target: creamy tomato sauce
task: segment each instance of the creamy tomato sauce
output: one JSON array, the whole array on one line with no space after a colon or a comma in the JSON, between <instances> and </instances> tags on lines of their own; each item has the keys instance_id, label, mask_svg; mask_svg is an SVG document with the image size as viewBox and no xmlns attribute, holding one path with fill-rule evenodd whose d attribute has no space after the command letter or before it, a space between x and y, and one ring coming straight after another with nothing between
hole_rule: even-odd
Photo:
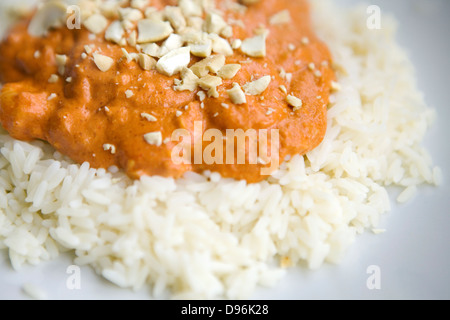
<instances>
[{"instance_id":1,"label":"creamy tomato sauce","mask_svg":"<svg viewBox=\"0 0 450 320\"><path fill-rule=\"evenodd\" d=\"M244 39L254 36L254 30L263 25L269 32L266 41L266 56L259 58L249 57L237 49L232 55L226 57L226 64L240 64L241 68L232 79L226 79L217 87L218 97L205 97L202 105L197 93L201 88L192 91L174 91L174 81L181 75L167 76L155 70L144 71L135 61L127 62L119 45L106 41L102 33L93 38L85 28L72 30L63 27L50 31L45 37L33 37L27 31L29 20L23 21L14 26L0 46L0 80L3 84L0 103L0 122L13 138L24 140L41 139L47 141L56 149L79 163L88 161L92 167L105 168L115 165L124 169L131 178L138 178L143 175L159 175L177 178L187 171L201 172L207 170L218 172L223 176L255 182L266 178L259 173L263 164L175 164L171 159L171 151L179 142L168 140L174 131L181 128L193 132L194 121L201 121L203 130L216 128L225 133L226 129L278 129L280 140L279 156L282 160L288 155L303 154L319 145L325 135L328 98L334 74L331 68L331 57L326 45L317 38L311 24L308 2L304 0L263 0L249 6L245 13L230 10L224 1L216 1L217 8L225 12L224 19L244 22L232 24L233 35L228 39ZM241 85L269 74L273 78L266 90L259 95L247 95L245 104L234 104L226 92L236 83ZM85 45L91 45L94 50L112 58L115 62L109 70L102 73L93 61L92 54L86 54ZM53 83L48 82L53 74L58 74L56 55L67 55L64 73ZM289 10L292 19L288 23L270 24L271 17L285 9ZM165 142L158 146L147 143L143 137L147 132L160 132ZM296 111L285 101L288 94L302 99L302 106ZM175 5L174 1L152 0L151 5L161 9L167 5ZM158 121L148 121L141 113L153 115ZM125 45L127 52L137 52L133 46ZM105 149L104 144L113 145L115 150ZM190 66L199 59L192 57Z\"/></svg>"}]
</instances>

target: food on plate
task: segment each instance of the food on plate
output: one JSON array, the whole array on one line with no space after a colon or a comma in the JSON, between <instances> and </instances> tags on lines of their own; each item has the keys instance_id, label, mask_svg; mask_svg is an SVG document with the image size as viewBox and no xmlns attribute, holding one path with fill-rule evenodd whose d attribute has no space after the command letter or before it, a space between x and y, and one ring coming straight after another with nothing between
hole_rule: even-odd
<instances>
[{"instance_id":1,"label":"food on plate","mask_svg":"<svg viewBox=\"0 0 450 320\"><path fill-rule=\"evenodd\" d=\"M314 270L324 263L338 263L359 233L369 230L380 234L380 216L390 210L389 185L403 188L396 201L405 202L413 197L424 183L438 185L441 176L422 144L423 137L433 118L433 111L427 108L416 85L413 66L395 40L394 22L385 15L382 29L366 28L367 7L342 10L329 0L299 1L221 1L189 0L169 1L145 0L117 1L79 0L80 30L75 20L77 9L58 1L45 2L28 18L13 25L0 48L0 74L3 85L0 102L0 119L4 128L0 134L0 247L7 250L13 268L54 259L67 250L77 266L89 265L100 275L121 287L137 289L149 285L152 297L189 298L250 298L258 286L274 286L290 267L306 264ZM197 124L203 133L210 129L280 129L280 163L263 178L259 170L268 166L265 160L239 165L173 162L171 131L183 127L194 142ZM250 146L243 147L250 159Z\"/></svg>"},{"instance_id":2,"label":"food on plate","mask_svg":"<svg viewBox=\"0 0 450 320\"><path fill-rule=\"evenodd\" d=\"M0 79L4 84L1 95L0 122L13 138L24 140L41 139L47 141L57 150L79 163L88 162L95 168L121 167L134 179L144 175L159 175L178 178L188 171L202 172L206 170L218 172L223 176L255 182L268 177L260 171L262 166L270 166L269 174L278 168L257 155L251 160L251 148L236 146L231 160L225 151L211 161L194 161L195 136L204 136L209 129L219 130L225 137L228 130L278 130L276 156L281 159L310 151L320 143L325 135L328 98L334 77L330 52L325 44L317 38L311 24L307 0L291 1L263 0L247 6L234 1L180 1L176 7L173 1L155 0L136 5L125 2L102 6L101 2L84 2L81 13L91 10L92 14L85 18L81 29L71 29L66 26L66 12L59 1L46 3L30 18L15 25L0 46ZM181 163L172 160L172 154L179 141L172 138L175 130L186 130L192 140L189 161ZM238 149L246 149L245 161L238 161ZM57 20L59 27L53 29L45 15ZM221 141L224 151L234 137ZM208 143L201 143L201 153L207 153ZM195 122L202 124L200 132L195 132ZM261 140L257 135L255 145Z\"/></svg>"}]
</instances>

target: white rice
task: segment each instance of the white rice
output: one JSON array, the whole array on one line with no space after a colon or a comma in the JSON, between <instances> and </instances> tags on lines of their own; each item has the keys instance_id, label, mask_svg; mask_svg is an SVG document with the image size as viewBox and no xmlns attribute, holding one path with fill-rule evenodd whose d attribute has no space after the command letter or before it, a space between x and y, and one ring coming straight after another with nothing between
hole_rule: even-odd
<instances>
[{"instance_id":1,"label":"white rice","mask_svg":"<svg viewBox=\"0 0 450 320\"><path fill-rule=\"evenodd\" d=\"M424 183L437 184L442 174L438 168L433 168L430 157L420 143L433 118L433 111L426 107L416 84L412 64L394 40L395 22L384 17L382 30L367 30L365 7L343 12L327 1L314 0L314 16L318 32L331 48L342 89L332 97L334 102L328 114L328 131L323 143L304 157L294 156L266 181L249 185L242 181L223 179L217 174L187 174L185 178L177 180L158 177L145 177L138 181L130 181L122 172L90 169L88 164L76 165L42 142L27 143L14 140L2 130L0 136L0 247L8 250L12 266L17 269L26 264L34 264L56 258L60 252L70 250L77 265L91 265L98 274L121 287L139 288L148 284L155 298L167 297L165 293L170 292L170 298L248 298L258 285L274 286L286 270L278 266L283 258L298 266L303 260L311 268L318 268L325 262L337 263L360 232L377 229L380 215L390 210L390 200L385 187L395 185L404 188L396 200L406 202L419 191L417 186Z\"/></svg>"}]
</instances>

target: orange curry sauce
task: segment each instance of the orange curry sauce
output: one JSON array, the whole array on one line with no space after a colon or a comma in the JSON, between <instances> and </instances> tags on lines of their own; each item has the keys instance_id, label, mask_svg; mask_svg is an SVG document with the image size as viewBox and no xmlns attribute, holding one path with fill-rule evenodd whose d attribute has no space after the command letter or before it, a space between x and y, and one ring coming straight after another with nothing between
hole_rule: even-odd
<instances>
[{"instance_id":1,"label":"orange curry sauce","mask_svg":"<svg viewBox=\"0 0 450 320\"><path fill-rule=\"evenodd\" d=\"M130 177L137 178L143 175L160 175L178 178L188 171L200 172L207 170L218 172L223 176L255 182L265 179L260 173L261 164L174 164L171 158L171 151L178 142L168 140L174 130L183 128L193 132L195 121L201 121L203 130L216 128L225 133L226 129L279 129L280 160L288 155L303 154L320 144L326 131L326 114L329 95L334 74L331 68L331 56L327 46L317 38L312 27L308 0L261 0L255 4L249 5L245 13L229 10L229 1L216 1L216 7L225 13L223 19L244 22L232 24L233 35L228 40L249 38L255 35L255 30L263 26L269 31L266 41L266 56L259 58L249 57L237 49L225 59L227 64L240 64L241 68L232 79L226 79L217 87L218 97L206 97L203 101L203 109L197 93L201 88L192 91L177 91L173 89L175 79L180 79L180 75L166 76L155 70L144 71L137 62L124 60L120 45L105 40L103 32L93 38L85 28L70 30L64 26L50 31L44 37L33 37L26 31L30 19L15 24L0 46L0 80L3 84L0 103L0 121L12 137L21 140L41 139L49 142L52 146L78 163L87 161L94 168L107 168L113 165L123 168ZM237 105L232 102L227 92L236 83L241 85L269 74L273 78L266 90L259 95L246 95L246 103ZM115 62L108 71L102 73L93 61L92 54L82 57L86 45L93 45L95 51L113 58ZM54 83L48 82L52 74L58 74L56 54L67 56L64 74ZM271 25L270 18L284 9L290 10L291 22ZM143 137L147 132L161 132L164 143L158 146L147 143ZM302 107L294 111L286 100L288 94L302 99ZM151 5L161 10L165 5L175 5L177 1L151 0ZM158 121L149 121L141 116L142 113L151 114ZM115 146L115 153L104 149L105 143ZM127 52L137 52L133 46L125 45ZM191 55L190 66L199 60ZM127 89L133 93L127 97Z\"/></svg>"}]
</instances>

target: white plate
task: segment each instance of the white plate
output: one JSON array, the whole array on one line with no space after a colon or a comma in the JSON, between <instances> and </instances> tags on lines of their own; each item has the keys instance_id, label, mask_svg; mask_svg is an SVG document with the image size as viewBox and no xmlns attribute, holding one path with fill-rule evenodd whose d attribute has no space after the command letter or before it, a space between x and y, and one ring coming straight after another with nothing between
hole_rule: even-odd
<instances>
[{"instance_id":1,"label":"white plate","mask_svg":"<svg viewBox=\"0 0 450 320\"><path fill-rule=\"evenodd\" d=\"M450 71L450 38L447 33L450 28L450 0L376 0L371 3L380 6L382 15L391 11L399 21L398 41L406 48L416 68L419 88L423 91L428 105L436 109L438 118L426 137L425 144L432 156L435 164L442 168L444 175L443 185L438 188L426 186L419 188L419 194L410 202L405 205L393 205L392 211L383 217L381 227L388 231L377 236L369 232L358 237L356 243L349 249L340 265L325 265L317 271L310 271L303 268L293 268L274 289L258 289L252 298L257 299L450 299L450 293L450 217L450 175L447 165L450 161L450 149L447 144L450 137L449 75ZM81 267L81 289L68 290L66 282L70 276L66 271L71 262L69 257L62 255L58 260L25 267L19 272L12 270L5 251L0 252L0 299L28 299L21 289L24 283L32 283L43 290L49 299L149 299L149 292L145 288L137 292L118 288L97 276L90 267ZM371 266L376 266L380 278L380 289L371 289L366 284L373 273L367 273ZM357 4L360 0L334 0L339 4L345 6ZM396 190L392 190L394 200Z\"/></svg>"}]
</instances>

